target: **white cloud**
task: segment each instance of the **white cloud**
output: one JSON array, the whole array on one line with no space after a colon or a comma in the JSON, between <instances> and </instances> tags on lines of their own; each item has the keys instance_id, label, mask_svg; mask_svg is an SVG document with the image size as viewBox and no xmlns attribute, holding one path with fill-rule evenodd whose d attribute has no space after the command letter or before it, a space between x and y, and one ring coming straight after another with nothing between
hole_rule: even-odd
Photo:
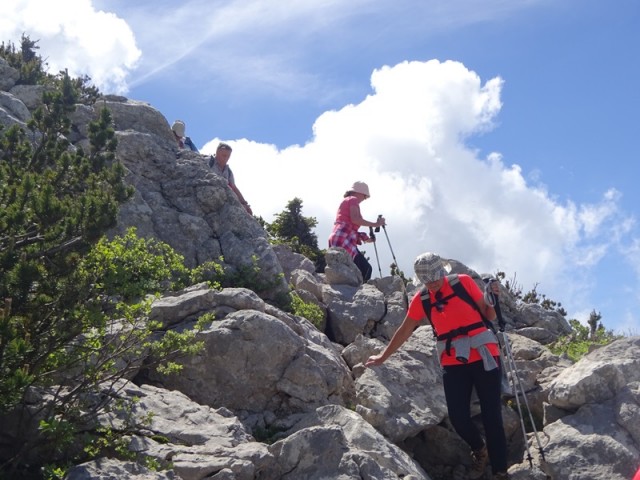
<instances>
[{"instance_id":1,"label":"white cloud","mask_svg":"<svg viewBox=\"0 0 640 480\"><path fill-rule=\"evenodd\" d=\"M76 0L61 2L53 2L49 0L16 0L2 7L4 20L0 24L0 37L5 41L10 41L19 46L20 38L24 32L33 40L38 40L39 54L48 62L50 73L55 73L66 68L72 76L89 75L93 83L108 93L125 93L127 89L126 79L128 74L135 66L141 54L136 45L133 33L125 21L113 14L94 10L91 0Z\"/></svg>"},{"instance_id":2,"label":"white cloud","mask_svg":"<svg viewBox=\"0 0 640 480\"><path fill-rule=\"evenodd\" d=\"M587 235L593 235L600 231L602 224L616 213L618 209L618 203L621 197L620 193L613 189L609 189L605 194L602 202L596 205L582 205L580 213L580 220Z\"/></svg>"},{"instance_id":3,"label":"white cloud","mask_svg":"<svg viewBox=\"0 0 640 480\"><path fill-rule=\"evenodd\" d=\"M615 218L619 196L607 191L600 203L586 206L558 203L543 190L528 185L518 165L505 166L497 153L483 159L464 146L463 139L471 133L489 129L499 110L501 80L496 78L482 84L477 75L458 62L407 62L377 70L372 75L373 92L359 103L321 114L314 126L314 138L307 144L281 150L246 140L237 141L231 161L239 187L252 204L254 212L269 221L294 197L303 199L303 213L319 220L317 232L321 248L325 246L338 204L349 185L356 180L367 181L372 193L371 198L362 204L363 215L372 221L381 212L388 221L387 233L401 269L410 276L413 259L422 251L430 250L458 260L481 272L505 271L508 276L516 274L525 291L538 284L539 291L567 302L566 295L585 295L585 291L567 286L576 269L583 271L598 262L609 248L602 238ZM378 235L378 248L383 274L388 274L392 257L386 238ZM373 247L367 249L376 273L377 267ZM212 153L217 140L202 149ZM589 279L584 277L580 285L589 287Z\"/></svg>"}]
</instances>

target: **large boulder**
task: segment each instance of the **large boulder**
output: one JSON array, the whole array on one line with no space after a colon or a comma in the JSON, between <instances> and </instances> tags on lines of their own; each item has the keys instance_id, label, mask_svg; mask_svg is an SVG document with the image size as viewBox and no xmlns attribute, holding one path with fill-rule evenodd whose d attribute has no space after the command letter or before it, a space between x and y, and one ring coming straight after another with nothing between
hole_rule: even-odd
<instances>
[{"instance_id":1,"label":"large boulder","mask_svg":"<svg viewBox=\"0 0 640 480\"><path fill-rule=\"evenodd\" d=\"M354 412L336 405L319 407L314 413L305 416L288 432L288 436L270 446L269 450L277 460L277 470L271 473L271 478L298 480L326 478L348 480L356 478L381 479L386 478L403 478L409 480L429 480L428 476L419 465L397 446L391 442Z\"/></svg>"},{"instance_id":2,"label":"large boulder","mask_svg":"<svg viewBox=\"0 0 640 480\"><path fill-rule=\"evenodd\" d=\"M631 383L640 381L640 337L632 337L618 340L594 351L584 357L574 365L562 371L552 383L549 390L549 402L554 406L568 410L576 410L587 403L594 404L605 402L616 397L621 390Z\"/></svg>"},{"instance_id":3,"label":"large boulder","mask_svg":"<svg viewBox=\"0 0 640 480\"><path fill-rule=\"evenodd\" d=\"M424 327L419 327L401 349L395 353L381 366L372 368L354 367L356 378L356 391L358 402L356 410L362 417L387 437L396 442L416 435L422 431L443 421L447 413L439 363L435 350L435 341L429 329ZM382 350L383 344L379 343L376 351L371 351L371 344L363 345L364 352L363 359L373 353L377 353Z\"/></svg>"},{"instance_id":4,"label":"large boulder","mask_svg":"<svg viewBox=\"0 0 640 480\"><path fill-rule=\"evenodd\" d=\"M181 391L199 403L216 407L225 407L236 411L245 410L250 412L275 411L284 414L309 411L326 404L345 405L353 396L353 382L348 368L336 350L315 342L312 335L302 336L281 319L256 310L242 310L228 314L223 320L215 321L206 329L197 334L197 340L204 342L204 350L198 355L186 359L182 375L165 377L151 372L151 379L167 388ZM304 328L316 329L307 322Z\"/></svg>"}]
</instances>

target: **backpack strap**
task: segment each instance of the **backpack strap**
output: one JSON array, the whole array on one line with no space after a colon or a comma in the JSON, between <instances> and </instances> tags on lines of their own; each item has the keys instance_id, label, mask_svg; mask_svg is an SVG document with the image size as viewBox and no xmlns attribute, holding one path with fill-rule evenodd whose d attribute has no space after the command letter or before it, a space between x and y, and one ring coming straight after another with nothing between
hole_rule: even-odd
<instances>
[{"instance_id":1,"label":"backpack strap","mask_svg":"<svg viewBox=\"0 0 640 480\"><path fill-rule=\"evenodd\" d=\"M495 327L483 314L476 303L471 296L466 290L460 281L458 274L451 274L446 277L454 293L442 299L441 301L445 301L454 296L457 296L475 309L479 314L485 327L486 327L495 333ZM423 287L420 292L420 296L425 314L432 328L435 337L438 337L436 330L431 321L431 310L433 307L430 300L430 294L427 288Z\"/></svg>"},{"instance_id":2,"label":"backpack strap","mask_svg":"<svg viewBox=\"0 0 640 480\"><path fill-rule=\"evenodd\" d=\"M423 309L428 321L431 326L433 331L434 337L438 336L434 326L431 321L431 310L434 306L439 307L437 306L446 304L448 299L455 297L457 294L455 288L453 293L439 300L435 305L431 304L430 293L426 286L421 289L420 293L420 297L422 302ZM455 282L459 282L457 274L453 274L446 276L450 283L455 277Z\"/></svg>"},{"instance_id":3,"label":"backpack strap","mask_svg":"<svg viewBox=\"0 0 640 480\"><path fill-rule=\"evenodd\" d=\"M426 286L420 290L420 296L424 312L431 327L433 332L434 337L437 337L437 333L431 321L431 310L432 306L430 300L430 293Z\"/></svg>"}]
</instances>

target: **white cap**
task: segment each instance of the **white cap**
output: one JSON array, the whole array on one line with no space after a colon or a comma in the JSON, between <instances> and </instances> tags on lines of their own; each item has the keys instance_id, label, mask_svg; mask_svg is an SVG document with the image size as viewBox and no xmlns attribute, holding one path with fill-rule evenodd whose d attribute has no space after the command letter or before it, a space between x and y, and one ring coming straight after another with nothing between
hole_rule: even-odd
<instances>
[{"instance_id":1,"label":"white cap","mask_svg":"<svg viewBox=\"0 0 640 480\"><path fill-rule=\"evenodd\" d=\"M367 184L363 182L359 181L355 181L349 190L353 192L362 194L368 196L366 197L370 197L369 189Z\"/></svg>"}]
</instances>

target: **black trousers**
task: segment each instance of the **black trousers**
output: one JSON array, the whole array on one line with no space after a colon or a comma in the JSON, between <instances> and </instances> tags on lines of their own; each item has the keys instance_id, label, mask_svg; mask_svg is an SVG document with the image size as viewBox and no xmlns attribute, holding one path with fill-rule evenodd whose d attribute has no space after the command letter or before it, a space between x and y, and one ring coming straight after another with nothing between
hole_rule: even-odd
<instances>
[{"instance_id":1,"label":"black trousers","mask_svg":"<svg viewBox=\"0 0 640 480\"><path fill-rule=\"evenodd\" d=\"M499 367L485 372L482 360L468 364L444 367L443 382L449 418L455 430L460 436L474 451L483 447L484 442L480 433L472 421L470 413L470 407L472 392L474 386L480 403L481 416L485 432L489 457L493 473L503 472L507 471L507 452L506 441L501 410L501 371Z\"/></svg>"},{"instance_id":2,"label":"black trousers","mask_svg":"<svg viewBox=\"0 0 640 480\"><path fill-rule=\"evenodd\" d=\"M372 272L372 267L362 252L358 251L358 252L354 258L354 262L355 264L361 272L363 277L363 282L365 283L371 278Z\"/></svg>"}]
</instances>

